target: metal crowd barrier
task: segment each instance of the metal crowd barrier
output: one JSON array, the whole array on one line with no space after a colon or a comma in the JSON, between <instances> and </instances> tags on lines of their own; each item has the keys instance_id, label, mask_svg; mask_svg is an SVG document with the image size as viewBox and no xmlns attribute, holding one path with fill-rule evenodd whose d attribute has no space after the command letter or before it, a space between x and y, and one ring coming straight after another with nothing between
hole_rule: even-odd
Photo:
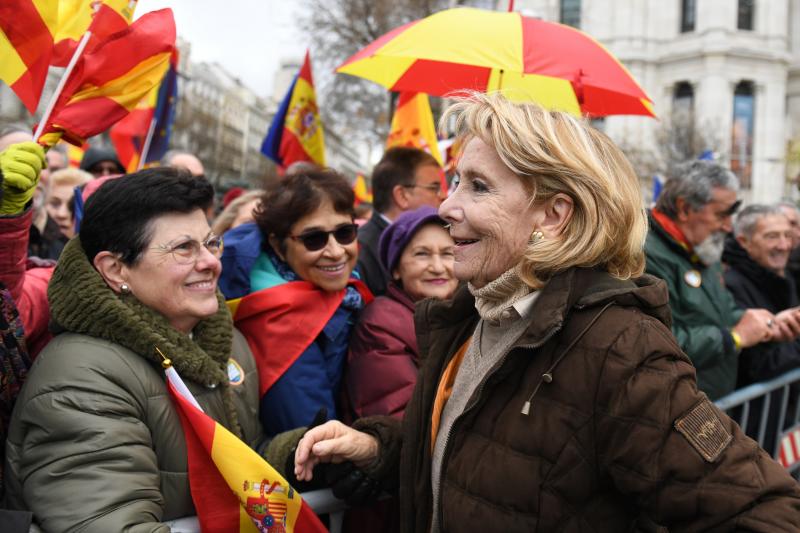
<instances>
[{"instance_id":1,"label":"metal crowd barrier","mask_svg":"<svg viewBox=\"0 0 800 533\"><path fill-rule=\"evenodd\" d=\"M334 497L331 489L322 489L313 491L303 492L302 496L306 503L319 515L327 515L329 520L329 529L330 533L341 533L343 524L344 512L346 505L344 501ZM172 533L201 533L199 522L196 516L190 516L167 522L170 527Z\"/></svg>"},{"instance_id":2,"label":"metal crowd barrier","mask_svg":"<svg viewBox=\"0 0 800 533\"><path fill-rule=\"evenodd\" d=\"M800 474L800 393L800 368L785 373L769 381L757 383L735 391L716 401L717 407L724 411L740 425L743 431L753 438L769 453L790 472Z\"/></svg>"}]
</instances>

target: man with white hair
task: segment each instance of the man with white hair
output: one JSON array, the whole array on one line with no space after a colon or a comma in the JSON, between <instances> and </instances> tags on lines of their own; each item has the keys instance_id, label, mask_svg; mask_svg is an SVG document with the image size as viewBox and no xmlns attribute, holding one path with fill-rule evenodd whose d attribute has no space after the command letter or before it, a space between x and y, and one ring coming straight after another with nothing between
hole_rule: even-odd
<instances>
[{"instance_id":1,"label":"man with white hair","mask_svg":"<svg viewBox=\"0 0 800 533\"><path fill-rule=\"evenodd\" d=\"M770 379L800 365L800 343L796 340L800 333L800 308L794 279L786 274L786 267L793 244L793 230L781 207L755 204L747 207L737 216L734 226L734 237L729 237L726 243L723 259L729 267L724 276L726 286L741 308L763 308L775 314L775 327L781 332L772 339L780 342L761 343L743 350L740 357L738 386L743 386L756 382Z\"/></svg>"},{"instance_id":2,"label":"man with white hair","mask_svg":"<svg viewBox=\"0 0 800 533\"><path fill-rule=\"evenodd\" d=\"M667 182L650 214L650 227L645 247L647 272L665 280L669 290L669 301L673 319L672 330L680 345L696 366L698 387L714 401L734 390L737 382L738 357L741 350L772 339L775 316L765 309L740 309L723 285L720 261L726 236L732 229L732 217L741 202L737 200L738 180L732 172L716 163L698 160L685 164Z\"/></svg>"},{"instance_id":3,"label":"man with white hair","mask_svg":"<svg viewBox=\"0 0 800 533\"><path fill-rule=\"evenodd\" d=\"M756 205L747 206L737 217L734 224L734 236L728 236L722 260L729 266L725 273L725 284L741 308L763 308L775 314L775 328L779 328L779 335L773 335L773 342L761 343L743 350L739 357L738 387L772 379L800 365L800 311L795 281L786 269L794 239L793 228L781 205ZM778 391L768 406L764 436L760 444L767 450L774 451L777 434L780 415L783 391ZM760 438L763 406L760 400L753 404L746 425L747 433L754 438ZM797 395L797 391L791 393L789 400L794 405Z\"/></svg>"}]
</instances>

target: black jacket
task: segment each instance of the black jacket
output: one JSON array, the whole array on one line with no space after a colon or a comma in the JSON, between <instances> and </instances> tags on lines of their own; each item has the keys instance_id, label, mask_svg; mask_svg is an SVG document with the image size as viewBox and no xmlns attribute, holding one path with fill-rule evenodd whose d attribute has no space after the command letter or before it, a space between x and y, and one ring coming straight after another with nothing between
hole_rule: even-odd
<instances>
[{"instance_id":1,"label":"black jacket","mask_svg":"<svg viewBox=\"0 0 800 533\"><path fill-rule=\"evenodd\" d=\"M724 275L726 287L730 291L738 305L743 308L762 308L776 314L781 311L799 305L795 282L791 276L783 277L761 266L754 261L732 236L727 238L723 260L729 267ZM738 387L745 386L757 382L771 379L793 368L800 366L800 341L796 340L791 342L774 342L758 344L742 351L739 360Z\"/></svg>"},{"instance_id":2,"label":"black jacket","mask_svg":"<svg viewBox=\"0 0 800 533\"><path fill-rule=\"evenodd\" d=\"M364 281L375 297L385 294L389 279L389 275L383 267L380 261L378 248L380 236L389 224L378 212L374 211L369 221L360 228L358 233L359 253L357 268Z\"/></svg>"}]
</instances>

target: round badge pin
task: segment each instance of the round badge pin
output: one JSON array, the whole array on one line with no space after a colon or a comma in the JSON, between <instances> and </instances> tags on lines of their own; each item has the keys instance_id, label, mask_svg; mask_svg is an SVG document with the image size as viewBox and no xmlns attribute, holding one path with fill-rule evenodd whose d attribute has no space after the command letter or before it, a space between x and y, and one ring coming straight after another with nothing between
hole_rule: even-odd
<instances>
[{"instance_id":1,"label":"round badge pin","mask_svg":"<svg viewBox=\"0 0 800 533\"><path fill-rule=\"evenodd\" d=\"M697 288L701 286L702 280L702 276L700 272L693 269L688 271L684 275L684 279L687 284L692 287Z\"/></svg>"},{"instance_id":2,"label":"round badge pin","mask_svg":"<svg viewBox=\"0 0 800 533\"><path fill-rule=\"evenodd\" d=\"M242 368L234 359L230 358L228 362L227 369L230 384L235 386L239 385L243 382L245 378L245 374Z\"/></svg>"}]
</instances>

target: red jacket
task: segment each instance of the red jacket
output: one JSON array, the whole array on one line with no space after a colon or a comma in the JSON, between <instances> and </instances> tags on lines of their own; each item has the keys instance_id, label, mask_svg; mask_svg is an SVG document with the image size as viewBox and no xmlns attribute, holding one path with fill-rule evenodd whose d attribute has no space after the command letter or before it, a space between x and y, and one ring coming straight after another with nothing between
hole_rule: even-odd
<instances>
[{"instance_id":1,"label":"red jacket","mask_svg":"<svg viewBox=\"0 0 800 533\"><path fill-rule=\"evenodd\" d=\"M385 295L377 298L365 308L351 338L344 383L351 413L357 418L373 415L390 415L398 418L402 417L416 383L419 363L417 343L414 325L414 303L407 294L394 283L390 283Z\"/></svg>"},{"instance_id":2,"label":"red jacket","mask_svg":"<svg viewBox=\"0 0 800 533\"><path fill-rule=\"evenodd\" d=\"M9 289L18 309L23 325L28 352L32 358L36 356L51 338L48 328L50 313L47 297L47 287L54 267L26 269L28 242L33 213L30 209L18 216L0 217L0 281Z\"/></svg>"}]
</instances>

